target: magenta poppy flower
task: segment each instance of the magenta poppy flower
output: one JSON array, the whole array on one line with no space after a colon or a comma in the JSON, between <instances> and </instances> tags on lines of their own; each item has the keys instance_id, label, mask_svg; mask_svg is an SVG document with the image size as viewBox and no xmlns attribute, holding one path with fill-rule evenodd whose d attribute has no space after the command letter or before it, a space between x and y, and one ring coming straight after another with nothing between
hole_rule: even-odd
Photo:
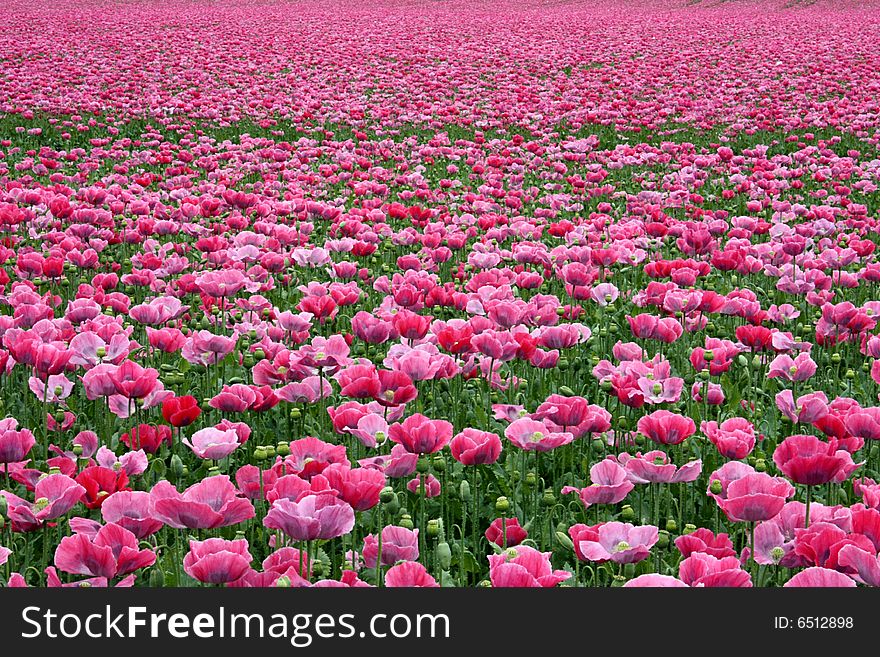
<instances>
[{"instance_id":1,"label":"magenta poppy flower","mask_svg":"<svg viewBox=\"0 0 880 657\"><path fill-rule=\"evenodd\" d=\"M796 574L782 586L787 587L828 588L832 587L841 588L852 588L856 587L856 582L850 577L837 571L825 568L817 567L809 567Z\"/></svg>"},{"instance_id":2,"label":"magenta poppy flower","mask_svg":"<svg viewBox=\"0 0 880 657\"><path fill-rule=\"evenodd\" d=\"M617 461L624 466L628 480L634 484L667 483L683 483L695 481L702 471L702 460L692 461L680 467L676 466L670 462L667 453L658 450L654 450L643 455L639 453L634 457L626 452L619 455Z\"/></svg>"},{"instance_id":3,"label":"magenta poppy flower","mask_svg":"<svg viewBox=\"0 0 880 657\"><path fill-rule=\"evenodd\" d=\"M694 587L752 587L753 583L748 572L742 570L740 560L735 556L718 557L702 552L694 552L679 564L679 578L689 586Z\"/></svg>"},{"instance_id":4,"label":"magenta poppy flower","mask_svg":"<svg viewBox=\"0 0 880 657\"><path fill-rule=\"evenodd\" d=\"M444 420L433 420L419 413L407 417L402 423L395 423L389 427L389 438L394 442L402 445L410 452L416 454L431 454L439 451L451 441L453 428L451 423Z\"/></svg>"},{"instance_id":5,"label":"magenta poppy flower","mask_svg":"<svg viewBox=\"0 0 880 657\"><path fill-rule=\"evenodd\" d=\"M182 442L189 447L199 458L206 459L220 460L228 456L240 446L237 433L234 429L221 430L214 427L209 427L196 432L189 438L184 438Z\"/></svg>"},{"instance_id":6,"label":"magenta poppy flower","mask_svg":"<svg viewBox=\"0 0 880 657\"><path fill-rule=\"evenodd\" d=\"M561 570L553 570L550 561L551 552L543 553L529 546L522 545L509 548L500 554L488 555L490 574L490 579L492 586L498 588L520 587L539 588L552 588L571 577L571 573Z\"/></svg>"},{"instance_id":7,"label":"magenta poppy flower","mask_svg":"<svg viewBox=\"0 0 880 657\"><path fill-rule=\"evenodd\" d=\"M163 525L162 521L154 517L153 499L149 493L142 491L119 491L109 496L101 506L101 515L105 522L115 524L129 531L141 540L157 532Z\"/></svg>"},{"instance_id":8,"label":"magenta poppy flower","mask_svg":"<svg viewBox=\"0 0 880 657\"><path fill-rule=\"evenodd\" d=\"M742 417L733 417L719 424L713 421L702 421L699 428L715 446L720 454L726 458L739 460L744 458L750 454L756 445L756 437L752 423Z\"/></svg>"},{"instance_id":9,"label":"magenta poppy flower","mask_svg":"<svg viewBox=\"0 0 880 657\"><path fill-rule=\"evenodd\" d=\"M566 494L574 492L578 494L586 509L595 504L615 504L623 500L635 486L628 478L626 469L617 462L611 456L591 466L590 475L591 484L583 489L567 486L562 488L561 493Z\"/></svg>"},{"instance_id":10,"label":"magenta poppy flower","mask_svg":"<svg viewBox=\"0 0 880 657\"><path fill-rule=\"evenodd\" d=\"M295 502L286 498L276 499L263 520L263 524L270 529L278 529L294 540L301 541L336 538L351 531L355 522L354 510L348 503L332 494L305 494Z\"/></svg>"},{"instance_id":11,"label":"magenta poppy flower","mask_svg":"<svg viewBox=\"0 0 880 657\"><path fill-rule=\"evenodd\" d=\"M218 538L210 538L204 541L190 540L190 549L184 558L183 563L184 571L191 577L201 582L209 584L225 584L233 582L245 575L250 568L250 564L253 558L248 550L248 543L246 539L226 540Z\"/></svg>"},{"instance_id":12,"label":"magenta poppy flower","mask_svg":"<svg viewBox=\"0 0 880 657\"><path fill-rule=\"evenodd\" d=\"M807 353L802 353L793 359L785 353L778 356L770 363L767 373L767 378L771 378L780 377L788 381L794 381L799 382L804 381L812 377L817 372L817 365Z\"/></svg>"},{"instance_id":13,"label":"magenta poppy flower","mask_svg":"<svg viewBox=\"0 0 880 657\"><path fill-rule=\"evenodd\" d=\"M726 533L720 533L716 536L712 531L706 528L699 528L691 533L680 536L675 539L674 543L684 559L697 552L709 554L717 558L736 556L732 541Z\"/></svg>"},{"instance_id":14,"label":"magenta poppy flower","mask_svg":"<svg viewBox=\"0 0 880 657\"><path fill-rule=\"evenodd\" d=\"M773 454L773 460L779 469L793 482L810 486L824 484L835 481L839 475L844 475L846 479L856 467L849 452L837 448L836 439L826 442L813 435L792 435L783 440L776 448Z\"/></svg>"},{"instance_id":15,"label":"magenta poppy flower","mask_svg":"<svg viewBox=\"0 0 880 657\"><path fill-rule=\"evenodd\" d=\"M546 452L570 443L575 439L570 432L558 432L549 430L545 424L527 417L513 421L505 430L505 437L518 447L526 451L537 451Z\"/></svg>"},{"instance_id":16,"label":"magenta poppy flower","mask_svg":"<svg viewBox=\"0 0 880 657\"><path fill-rule=\"evenodd\" d=\"M18 422L13 418L6 418L0 422L0 463L5 464L19 462L24 460L27 454L35 444L36 441L31 431L25 429L17 430Z\"/></svg>"},{"instance_id":17,"label":"magenta poppy flower","mask_svg":"<svg viewBox=\"0 0 880 657\"><path fill-rule=\"evenodd\" d=\"M325 469L322 473L332 488L337 491L339 497L352 506L355 511L364 511L376 506L379 502L380 491L386 484L386 477L384 473L378 470L370 468L350 468L343 464L334 464Z\"/></svg>"},{"instance_id":18,"label":"magenta poppy flower","mask_svg":"<svg viewBox=\"0 0 880 657\"><path fill-rule=\"evenodd\" d=\"M381 532L381 562L383 566L391 566L401 561L417 561L419 556L418 539L419 530L390 525L383 528ZM370 534L365 537L363 549L361 555L367 568L375 569L379 554L379 542L375 534Z\"/></svg>"},{"instance_id":19,"label":"magenta poppy flower","mask_svg":"<svg viewBox=\"0 0 880 657\"><path fill-rule=\"evenodd\" d=\"M854 408L847 416L845 420L846 429L854 436L867 440L880 440L880 407L868 407L866 408Z\"/></svg>"},{"instance_id":20,"label":"magenta poppy flower","mask_svg":"<svg viewBox=\"0 0 880 657\"><path fill-rule=\"evenodd\" d=\"M62 538L55 551L54 562L58 569L72 574L111 579L129 574L139 569L152 565L156 560L156 555L149 549L139 549L138 539L133 533L118 525L108 524L99 529L93 537L81 532Z\"/></svg>"},{"instance_id":21,"label":"magenta poppy flower","mask_svg":"<svg viewBox=\"0 0 880 657\"><path fill-rule=\"evenodd\" d=\"M596 532L595 536L579 542L578 548L586 560L598 562L613 561L617 563L633 563L641 561L649 556L650 548L659 540L659 531L657 527L648 525L636 527L631 524L613 521L600 524L594 528Z\"/></svg>"},{"instance_id":22,"label":"magenta poppy flower","mask_svg":"<svg viewBox=\"0 0 880 657\"><path fill-rule=\"evenodd\" d=\"M398 588L427 587L431 588L440 587L436 581L427 571L423 565L415 561L404 561L393 566L386 572L384 580L386 586L392 588Z\"/></svg>"},{"instance_id":23,"label":"magenta poppy flower","mask_svg":"<svg viewBox=\"0 0 880 657\"><path fill-rule=\"evenodd\" d=\"M638 576L622 584L624 588L686 588L689 586L679 579L669 575L665 575L651 573Z\"/></svg>"},{"instance_id":24,"label":"magenta poppy flower","mask_svg":"<svg viewBox=\"0 0 880 657\"><path fill-rule=\"evenodd\" d=\"M488 541L500 547L510 547L517 546L528 537L528 532L520 526L518 518L513 517L504 519L500 518L496 518L489 526L484 534Z\"/></svg>"},{"instance_id":25,"label":"magenta poppy flower","mask_svg":"<svg viewBox=\"0 0 880 657\"><path fill-rule=\"evenodd\" d=\"M639 419L637 426L639 433L659 444L666 445L676 445L681 443L696 431L696 425L692 419L666 410L659 410Z\"/></svg>"},{"instance_id":26,"label":"magenta poppy flower","mask_svg":"<svg viewBox=\"0 0 880 657\"><path fill-rule=\"evenodd\" d=\"M167 481L159 481L150 491L155 511L155 517L167 525L179 529L209 529L236 524L253 517L255 513L253 505L245 498L237 497L235 487L227 475L216 475L205 479L189 487L181 494Z\"/></svg>"},{"instance_id":27,"label":"magenta poppy flower","mask_svg":"<svg viewBox=\"0 0 880 657\"><path fill-rule=\"evenodd\" d=\"M471 428L465 428L453 437L449 444L453 458L464 465L478 465L495 463L498 459L502 450L501 438L496 434Z\"/></svg>"},{"instance_id":28,"label":"magenta poppy flower","mask_svg":"<svg viewBox=\"0 0 880 657\"><path fill-rule=\"evenodd\" d=\"M716 501L729 519L734 521L757 522L771 519L781 511L786 499L794 495L794 487L783 479L751 471L730 481L725 485L722 478L722 493L718 494L709 493ZM710 483L718 472L730 465L738 464L740 462L732 461L710 477Z\"/></svg>"}]
</instances>

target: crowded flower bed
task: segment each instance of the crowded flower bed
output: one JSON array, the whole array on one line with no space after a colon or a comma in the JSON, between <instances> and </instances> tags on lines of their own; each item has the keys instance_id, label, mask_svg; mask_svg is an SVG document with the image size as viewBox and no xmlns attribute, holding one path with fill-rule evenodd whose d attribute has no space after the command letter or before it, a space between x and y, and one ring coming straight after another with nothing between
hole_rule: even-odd
<instances>
[{"instance_id":1,"label":"crowded flower bed","mask_svg":"<svg viewBox=\"0 0 880 657\"><path fill-rule=\"evenodd\" d=\"M543 3L531 0L492 3L159 1L116 3L10 1L0 43L0 586L367 587L691 587L874 586L880 584L880 262L877 254L880 169L880 22L871 6L816 4Z\"/></svg>"}]
</instances>

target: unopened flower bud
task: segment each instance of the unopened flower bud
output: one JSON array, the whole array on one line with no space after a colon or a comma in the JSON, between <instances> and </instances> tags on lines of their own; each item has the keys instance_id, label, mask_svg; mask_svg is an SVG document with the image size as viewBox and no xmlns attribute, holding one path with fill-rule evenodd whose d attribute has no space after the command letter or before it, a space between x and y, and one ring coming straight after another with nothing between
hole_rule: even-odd
<instances>
[{"instance_id":1,"label":"unopened flower bud","mask_svg":"<svg viewBox=\"0 0 880 657\"><path fill-rule=\"evenodd\" d=\"M184 466L180 457L177 454L173 454L170 460L170 471L176 478L180 478L184 472Z\"/></svg>"},{"instance_id":2,"label":"unopened flower bud","mask_svg":"<svg viewBox=\"0 0 880 657\"><path fill-rule=\"evenodd\" d=\"M560 531L555 532L555 537L558 543L566 549L574 551L574 545L572 540L567 533Z\"/></svg>"},{"instance_id":3,"label":"unopened flower bud","mask_svg":"<svg viewBox=\"0 0 880 657\"><path fill-rule=\"evenodd\" d=\"M448 543L444 541L438 543L435 549L435 554L436 560L441 569L448 570L451 565L452 556L451 549Z\"/></svg>"},{"instance_id":4,"label":"unopened flower bud","mask_svg":"<svg viewBox=\"0 0 880 657\"><path fill-rule=\"evenodd\" d=\"M463 479L460 485L459 490L460 497L462 501L466 502L470 501L471 497L471 491L469 482Z\"/></svg>"}]
</instances>

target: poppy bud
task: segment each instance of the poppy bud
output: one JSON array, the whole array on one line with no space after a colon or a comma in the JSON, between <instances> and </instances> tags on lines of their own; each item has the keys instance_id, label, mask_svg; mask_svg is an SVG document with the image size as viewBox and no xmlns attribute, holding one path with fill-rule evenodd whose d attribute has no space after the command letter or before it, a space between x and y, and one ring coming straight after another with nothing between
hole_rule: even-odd
<instances>
[{"instance_id":1,"label":"poppy bud","mask_svg":"<svg viewBox=\"0 0 880 657\"><path fill-rule=\"evenodd\" d=\"M508 498L504 496L500 496L502 497L498 497L495 503L495 508L496 512L502 514L506 514L510 509L510 504Z\"/></svg>"},{"instance_id":2,"label":"poppy bud","mask_svg":"<svg viewBox=\"0 0 880 657\"><path fill-rule=\"evenodd\" d=\"M560 358L557 365L558 367L561 371L565 371L568 369L569 365L569 360L566 358Z\"/></svg>"},{"instance_id":3,"label":"poppy bud","mask_svg":"<svg viewBox=\"0 0 880 657\"><path fill-rule=\"evenodd\" d=\"M149 581L149 586L155 588L164 587L165 581L165 576L162 570L157 568L151 570Z\"/></svg>"},{"instance_id":4,"label":"poppy bud","mask_svg":"<svg viewBox=\"0 0 880 657\"><path fill-rule=\"evenodd\" d=\"M664 530L659 530L659 537L656 545L661 549L664 549L668 547L670 542L670 536L669 532Z\"/></svg>"},{"instance_id":5,"label":"poppy bud","mask_svg":"<svg viewBox=\"0 0 880 657\"><path fill-rule=\"evenodd\" d=\"M571 397L576 396L574 392L570 387L566 386L560 386L559 389L559 394L563 395L567 397Z\"/></svg>"},{"instance_id":6,"label":"poppy bud","mask_svg":"<svg viewBox=\"0 0 880 657\"><path fill-rule=\"evenodd\" d=\"M409 514L402 514L399 521L401 527L411 530L414 528L414 524L412 518Z\"/></svg>"},{"instance_id":7,"label":"poppy bud","mask_svg":"<svg viewBox=\"0 0 880 657\"><path fill-rule=\"evenodd\" d=\"M621 519L626 522L632 521L635 517L635 513L633 507L630 505L624 505L621 510Z\"/></svg>"},{"instance_id":8,"label":"poppy bud","mask_svg":"<svg viewBox=\"0 0 880 657\"><path fill-rule=\"evenodd\" d=\"M555 537L558 543L563 547L569 550L574 551L574 545L572 540L567 533L560 531L555 532Z\"/></svg>"},{"instance_id":9,"label":"poppy bud","mask_svg":"<svg viewBox=\"0 0 880 657\"><path fill-rule=\"evenodd\" d=\"M54 419L56 423L64 425L63 424L65 419L65 415L63 411L59 411L54 415Z\"/></svg>"},{"instance_id":10,"label":"poppy bud","mask_svg":"<svg viewBox=\"0 0 880 657\"><path fill-rule=\"evenodd\" d=\"M722 485L721 481L716 479L711 482L710 487L710 491L712 494L719 495L722 493Z\"/></svg>"},{"instance_id":11,"label":"poppy bud","mask_svg":"<svg viewBox=\"0 0 880 657\"><path fill-rule=\"evenodd\" d=\"M172 474L175 478L179 478L183 475L184 471L184 467L181 458L177 454L173 454L171 458L170 463L170 469Z\"/></svg>"},{"instance_id":12,"label":"poppy bud","mask_svg":"<svg viewBox=\"0 0 880 657\"><path fill-rule=\"evenodd\" d=\"M7 513L8 509L8 502L5 496L0 496L0 517L5 517Z\"/></svg>"},{"instance_id":13,"label":"poppy bud","mask_svg":"<svg viewBox=\"0 0 880 657\"><path fill-rule=\"evenodd\" d=\"M438 543L435 549L435 554L436 560L441 569L446 570L450 569L452 556L451 549L447 542L443 541L443 542Z\"/></svg>"},{"instance_id":14,"label":"poppy bud","mask_svg":"<svg viewBox=\"0 0 880 657\"><path fill-rule=\"evenodd\" d=\"M266 356L265 351L261 348L258 349L254 351L254 358L257 360L262 360L266 358Z\"/></svg>"},{"instance_id":15,"label":"poppy bud","mask_svg":"<svg viewBox=\"0 0 880 657\"><path fill-rule=\"evenodd\" d=\"M855 379L855 373L852 369L848 369L845 373L845 378L849 380L851 380Z\"/></svg>"},{"instance_id":16,"label":"poppy bud","mask_svg":"<svg viewBox=\"0 0 880 657\"><path fill-rule=\"evenodd\" d=\"M737 362L740 366L744 367L748 365L748 360L744 354L739 354L737 357Z\"/></svg>"},{"instance_id":17,"label":"poppy bud","mask_svg":"<svg viewBox=\"0 0 880 657\"><path fill-rule=\"evenodd\" d=\"M756 354L752 359L751 363L752 369L757 370L761 367L761 360L760 356Z\"/></svg>"},{"instance_id":18,"label":"poppy bud","mask_svg":"<svg viewBox=\"0 0 880 657\"><path fill-rule=\"evenodd\" d=\"M471 500L471 494L470 485L467 480L462 480L460 485L459 492L461 500L466 502Z\"/></svg>"},{"instance_id":19,"label":"poppy bud","mask_svg":"<svg viewBox=\"0 0 880 657\"><path fill-rule=\"evenodd\" d=\"M605 392L607 392L611 391L612 387L612 383L611 381L606 379L607 380L603 380L600 384L600 388Z\"/></svg>"},{"instance_id":20,"label":"poppy bud","mask_svg":"<svg viewBox=\"0 0 880 657\"><path fill-rule=\"evenodd\" d=\"M318 577L322 576L324 572L324 565L322 561L315 561L312 566L312 574Z\"/></svg>"},{"instance_id":21,"label":"poppy bud","mask_svg":"<svg viewBox=\"0 0 880 657\"><path fill-rule=\"evenodd\" d=\"M385 486L380 492L379 498L382 503L387 504L394 500L395 496L393 488L389 486Z\"/></svg>"},{"instance_id":22,"label":"poppy bud","mask_svg":"<svg viewBox=\"0 0 880 657\"><path fill-rule=\"evenodd\" d=\"M157 458L152 460L150 464L150 471L158 477L163 478L166 472L166 467L165 462L161 459Z\"/></svg>"}]
</instances>

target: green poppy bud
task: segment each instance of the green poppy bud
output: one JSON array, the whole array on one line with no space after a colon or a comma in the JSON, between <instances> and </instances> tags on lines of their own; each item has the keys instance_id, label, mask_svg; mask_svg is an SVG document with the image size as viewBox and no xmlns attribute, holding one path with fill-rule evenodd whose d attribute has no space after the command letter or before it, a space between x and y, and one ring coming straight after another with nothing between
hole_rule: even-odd
<instances>
[{"instance_id":1,"label":"green poppy bud","mask_svg":"<svg viewBox=\"0 0 880 657\"><path fill-rule=\"evenodd\" d=\"M462 480L459 488L459 492L461 500L466 502L470 501L471 497L471 491L469 482L466 480Z\"/></svg>"},{"instance_id":2,"label":"green poppy bud","mask_svg":"<svg viewBox=\"0 0 880 657\"><path fill-rule=\"evenodd\" d=\"M441 569L448 570L451 565L452 557L451 548L447 542L443 541L443 542L438 543L435 549L435 554L436 560Z\"/></svg>"},{"instance_id":3,"label":"green poppy bud","mask_svg":"<svg viewBox=\"0 0 880 657\"><path fill-rule=\"evenodd\" d=\"M170 460L170 468L172 475L176 478L180 478L183 474L184 470L184 466L180 457L176 454L173 454Z\"/></svg>"},{"instance_id":4,"label":"green poppy bud","mask_svg":"<svg viewBox=\"0 0 880 657\"><path fill-rule=\"evenodd\" d=\"M563 547L569 550L574 551L574 545L572 540L567 533L560 531L555 532L555 537L558 543Z\"/></svg>"},{"instance_id":5,"label":"green poppy bud","mask_svg":"<svg viewBox=\"0 0 880 657\"><path fill-rule=\"evenodd\" d=\"M379 499L384 504L390 503L394 499L395 495L393 488L389 486L385 486L380 492Z\"/></svg>"},{"instance_id":6,"label":"green poppy bud","mask_svg":"<svg viewBox=\"0 0 880 657\"><path fill-rule=\"evenodd\" d=\"M157 588L164 587L165 581L165 575L162 570L154 567L151 571L149 581L149 586Z\"/></svg>"}]
</instances>

